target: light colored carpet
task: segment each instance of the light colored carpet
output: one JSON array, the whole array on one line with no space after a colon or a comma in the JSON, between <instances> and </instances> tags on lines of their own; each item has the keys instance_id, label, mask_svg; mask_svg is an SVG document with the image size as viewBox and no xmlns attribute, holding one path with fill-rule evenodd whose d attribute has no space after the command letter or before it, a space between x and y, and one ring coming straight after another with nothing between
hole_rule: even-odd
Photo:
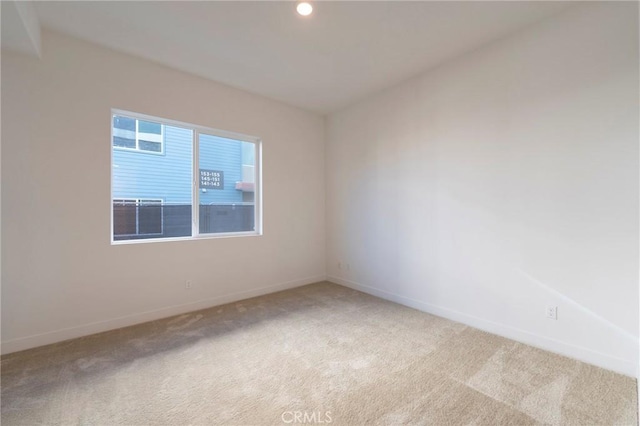
<instances>
[{"instance_id":1,"label":"light colored carpet","mask_svg":"<svg viewBox=\"0 0 640 426\"><path fill-rule=\"evenodd\" d=\"M329 283L317 284L188 314L17 353L2 357L2 424L170 425L253 424L341 424L351 425L390 424L458 425L598 424L625 425L637 424L635 380L595 367Z\"/></svg>"}]
</instances>

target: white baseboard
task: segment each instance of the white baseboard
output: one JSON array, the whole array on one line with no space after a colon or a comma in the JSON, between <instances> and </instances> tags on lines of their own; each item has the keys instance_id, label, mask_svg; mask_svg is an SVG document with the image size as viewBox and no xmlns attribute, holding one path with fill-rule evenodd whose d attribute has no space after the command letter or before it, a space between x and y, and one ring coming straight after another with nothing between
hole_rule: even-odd
<instances>
[{"instance_id":1,"label":"white baseboard","mask_svg":"<svg viewBox=\"0 0 640 426\"><path fill-rule=\"evenodd\" d=\"M29 336L10 340L2 342L0 346L0 353L6 354L71 339L134 325L216 306L276 292L326 280L326 275L314 276L250 290L177 305L106 320Z\"/></svg>"},{"instance_id":2,"label":"white baseboard","mask_svg":"<svg viewBox=\"0 0 640 426\"><path fill-rule=\"evenodd\" d=\"M638 367L635 362L619 358L583 347L570 344L506 325L481 318L461 312L402 296L352 281L329 275L326 279L331 282L425 312L468 325L472 327L498 335L536 347L545 350L559 354L632 377L638 377Z\"/></svg>"}]
</instances>

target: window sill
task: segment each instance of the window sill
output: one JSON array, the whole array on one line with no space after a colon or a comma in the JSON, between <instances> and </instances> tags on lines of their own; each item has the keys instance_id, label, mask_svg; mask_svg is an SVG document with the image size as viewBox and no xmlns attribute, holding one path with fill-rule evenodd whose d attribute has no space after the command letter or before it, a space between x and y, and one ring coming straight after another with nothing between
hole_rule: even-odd
<instances>
[{"instance_id":1,"label":"window sill","mask_svg":"<svg viewBox=\"0 0 640 426\"><path fill-rule=\"evenodd\" d=\"M137 239L127 240L112 240L110 244L114 246L121 245L142 244L167 242L186 241L193 241L215 239L233 238L242 237L259 237L264 234L260 232L255 232L236 232L222 233L198 235L199 236L160 238Z\"/></svg>"}]
</instances>

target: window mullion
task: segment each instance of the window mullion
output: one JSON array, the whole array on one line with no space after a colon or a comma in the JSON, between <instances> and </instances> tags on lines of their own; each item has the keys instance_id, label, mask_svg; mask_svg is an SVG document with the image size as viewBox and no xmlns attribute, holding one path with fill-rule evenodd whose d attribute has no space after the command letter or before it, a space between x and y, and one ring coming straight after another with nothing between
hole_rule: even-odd
<instances>
[{"instance_id":1,"label":"window mullion","mask_svg":"<svg viewBox=\"0 0 640 426\"><path fill-rule=\"evenodd\" d=\"M193 129L192 151L193 155L192 180L192 215L193 219L192 230L192 236L196 238L199 234L199 190L198 186L199 172L199 133L197 129Z\"/></svg>"},{"instance_id":2,"label":"window mullion","mask_svg":"<svg viewBox=\"0 0 640 426\"><path fill-rule=\"evenodd\" d=\"M136 235L138 235L140 234L139 229L139 215L140 201L141 200L137 199L135 201L135 206L136 206L135 210L136 214L136 221L135 219L136 227Z\"/></svg>"}]
</instances>

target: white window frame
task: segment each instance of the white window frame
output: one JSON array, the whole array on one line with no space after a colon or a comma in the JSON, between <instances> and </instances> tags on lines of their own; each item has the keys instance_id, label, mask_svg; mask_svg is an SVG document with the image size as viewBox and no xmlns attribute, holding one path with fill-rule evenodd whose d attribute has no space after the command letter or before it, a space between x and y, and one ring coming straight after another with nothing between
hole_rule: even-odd
<instances>
[{"instance_id":1,"label":"white window frame","mask_svg":"<svg viewBox=\"0 0 640 426\"><path fill-rule=\"evenodd\" d=\"M152 116L120 109L111 109L110 121L111 136L110 143L110 158L111 176L110 187L111 191L110 208L111 223L110 230L110 240L112 245L133 244L193 240L227 238L232 237L263 236L263 209L262 186L262 140L258 137L196 125L175 120ZM161 154L155 152L134 150L130 148L122 148L113 146L113 119L115 115L146 121L159 122L162 126L163 136L165 125L181 127L192 131L192 177L191 181L192 191L192 236L120 240L114 240L113 195L113 150L117 149L154 154ZM199 133L255 144L255 177L254 208L254 231L212 233L200 234L199 229L199 208L200 202L199 179ZM151 198L139 198L145 200L151 200ZM116 199L122 200L127 198L120 197ZM164 137L163 138L163 154L164 152Z\"/></svg>"},{"instance_id":2,"label":"white window frame","mask_svg":"<svg viewBox=\"0 0 640 426\"><path fill-rule=\"evenodd\" d=\"M159 233L140 233L139 228L139 207L141 206L148 205L145 203L158 203L161 208L165 207L164 206L164 199L146 198L117 198L113 199L112 206L112 213L113 211L113 205L117 201L134 202L136 207L136 234L117 234L118 237L146 236L162 235L164 232L164 218L161 212L161 229ZM112 236L115 238L115 234ZM112 233L114 231L112 228Z\"/></svg>"},{"instance_id":3,"label":"white window frame","mask_svg":"<svg viewBox=\"0 0 640 426\"><path fill-rule=\"evenodd\" d=\"M152 121L138 118L131 116L127 116L125 117L135 119L136 126L135 131L135 142L136 146L135 148L131 148L116 146L113 145L113 117L117 115L121 116L122 114L112 114L112 147L119 150L126 151L130 151L156 155L164 155L165 148L164 139L164 131L165 126L162 122L154 121L153 122L159 123L161 126L161 131L160 135L152 134L155 138L159 136L160 141L148 141L154 143L160 143L161 151L153 151L140 148L140 137L141 133L139 130L139 121ZM141 134L149 135L149 133L143 133ZM142 138L143 141L147 141L147 139Z\"/></svg>"}]
</instances>

